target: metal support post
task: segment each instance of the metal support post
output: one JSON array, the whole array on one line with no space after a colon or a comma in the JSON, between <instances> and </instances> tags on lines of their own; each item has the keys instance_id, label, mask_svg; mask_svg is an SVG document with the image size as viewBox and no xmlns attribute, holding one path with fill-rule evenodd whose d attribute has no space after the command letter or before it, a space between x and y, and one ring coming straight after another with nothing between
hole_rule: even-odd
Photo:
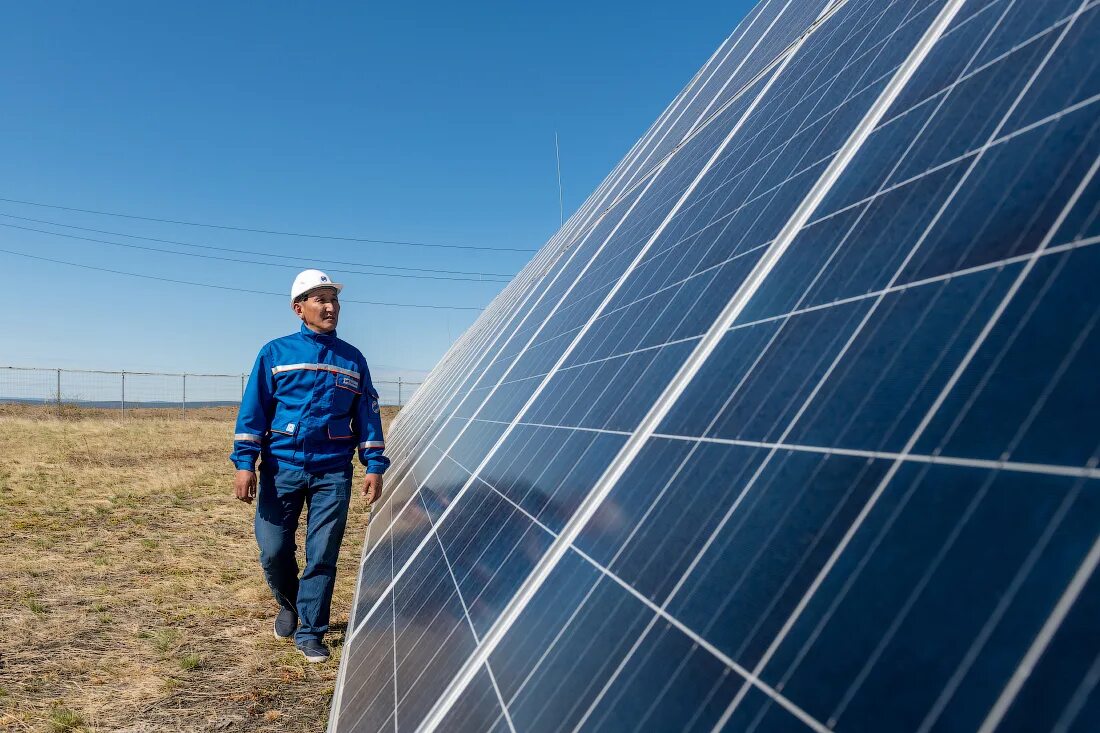
<instances>
[{"instance_id":1,"label":"metal support post","mask_svg":"<svg viewBox=\"0 0 1100 733\"><path fill-rule=\"evenodd\" d=\"M186 379L187 375L183 373L182 378L182 413L184 417L186 416L187 398L187 384Z\"/></svg>"},{"instance_id":2,"label":"metal support post","mask_svg":"<svg viewBox=\"0 0 1100 733\"><path fill-rule=\"evenodd\" d=\"M403 405L402 398L402 379L399 375L398 380L398 398L397 403L399 406Z\"/></svg>"},{"instance_id":3,"label":"metal support post","mask_svg":"<svg viewBox=\"0 0 1100 733\"><path fill-rule=\"evenodd\" d=\"M126 413L126 403L125 380L126 374L124 370L121 374L121 414L123 419L125 419Z\"/></svg>"},{"instance_id":4,"label":"metal support post","mask_svg":"<svg viewBox=\"0 0 1100 733\"><path fill-rule=\"evenodd\" d=\"M61 414L61 369L56 369L56 397L57 413L60 418Z\"/></svg>"}]
</instances>

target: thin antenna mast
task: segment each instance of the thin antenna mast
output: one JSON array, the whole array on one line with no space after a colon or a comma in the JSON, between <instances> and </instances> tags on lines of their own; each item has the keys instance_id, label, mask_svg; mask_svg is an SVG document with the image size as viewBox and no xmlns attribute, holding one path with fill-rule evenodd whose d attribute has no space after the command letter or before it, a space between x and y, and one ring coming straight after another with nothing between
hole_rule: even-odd
<instances>
[{"instance_id":1,"label":"thin antenna mast","mask_svg":"<svg viewBox=\"0 0 1100 733\"><path fill-rule=\"evenodd\" d=\"M555 150L557 166L557 178L559 193L559 226L563 226L564 222L563 207L563 199L561 179L560 152L558 134L555 130Z\"/></svg>"}]
</instances>

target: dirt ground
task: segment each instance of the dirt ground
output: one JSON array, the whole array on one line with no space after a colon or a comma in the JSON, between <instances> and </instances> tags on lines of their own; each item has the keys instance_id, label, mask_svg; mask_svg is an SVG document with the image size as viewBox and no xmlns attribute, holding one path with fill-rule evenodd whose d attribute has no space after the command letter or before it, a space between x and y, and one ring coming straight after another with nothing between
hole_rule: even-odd
<instances>
[{"instance_id":1,"label":"dirt ground","mask_svg":"<svg viewBox=\"0 0 1100 733\"><path fill-rule=\"evenodd\" d=\"M326 725L367 517L361 497L353 499L333 604L332 660L322 665L308 665L289 642L273 639L270 628L275 607L260 571L252 529L252 508L232 498L230 452L234 409L193 410L185 419L155 410L132 413L124 420L116 413L65 409L60 418L39 407L0 407L0 731L126 731L320 731ZM397 408L382 408L387 427ZM356 486L362 482L362 467L357 467Z\"/></svg>"}]
</instances>

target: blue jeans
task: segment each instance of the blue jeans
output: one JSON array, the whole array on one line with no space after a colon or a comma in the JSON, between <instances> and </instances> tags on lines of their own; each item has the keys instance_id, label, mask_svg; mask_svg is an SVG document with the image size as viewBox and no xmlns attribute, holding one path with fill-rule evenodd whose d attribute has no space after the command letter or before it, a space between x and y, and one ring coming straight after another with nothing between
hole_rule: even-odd
<instances>
[{"instance_id":1,"label":"blue jeans","mask_svg":"<svg viewBox=\"0 0 1100 733\"><path fill-rule=\"evenodd\" d=\"M317 473L285 468L260 470L255 527L256 538L260 549L260 561L267 581L279 606L297 612L300 622L295 641L322 638L329 628L330 606L334 587L337 559L345 529L351 492L352 466L329 472ZM300 579L296 556L295 535L303 505L308 507L305 549L305 567Z\"/></svg>"}]
</instances>

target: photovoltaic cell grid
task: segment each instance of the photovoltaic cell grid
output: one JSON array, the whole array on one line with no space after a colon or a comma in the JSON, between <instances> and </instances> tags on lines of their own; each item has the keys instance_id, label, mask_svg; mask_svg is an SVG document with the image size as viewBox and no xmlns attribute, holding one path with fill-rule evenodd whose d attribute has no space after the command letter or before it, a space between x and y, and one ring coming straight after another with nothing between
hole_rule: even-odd
<instances>
[{"instance_id":1,"label":"photovoltaic cell grid","mask_svg":"<svg viewBox=\"0 0 1100 733\"><path fill-rule=\"evenodd\" d=\"M671 730L730 731L1092 731L1100 727L1100 468L1100 260L1099 9L1096 1L948 0L766 1L756 7L587 201L454 346L402 413L389 442L395 464L367 540L329 728L335 731L418 730L473 731Z\"/></svg>"}]
</instances>

